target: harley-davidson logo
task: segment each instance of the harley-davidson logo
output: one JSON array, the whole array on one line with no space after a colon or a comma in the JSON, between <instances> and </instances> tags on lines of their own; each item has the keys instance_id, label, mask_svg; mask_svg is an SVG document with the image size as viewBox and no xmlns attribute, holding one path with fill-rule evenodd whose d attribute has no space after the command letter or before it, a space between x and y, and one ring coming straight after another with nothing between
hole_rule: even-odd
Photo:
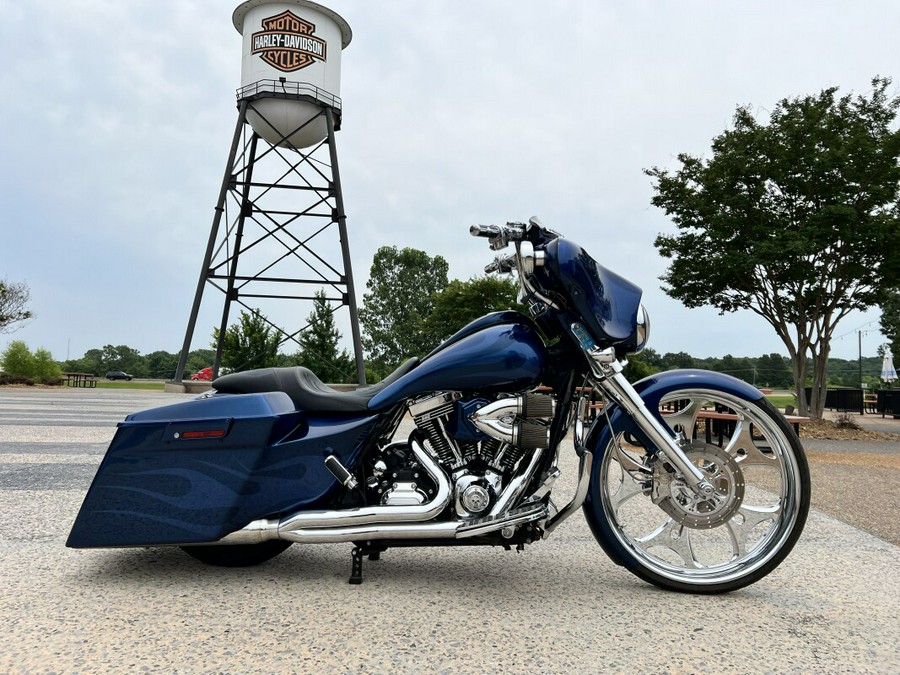
<instances>
[{"instance_id":1,"label":"harley-davidson logo","mask_svg":"<svg viewBox=\"0 0 900 675\"><path fill-rule=\"evenodd\" d=\"M282 13L263 20L262 25L263 30L252 34L252 54L259 54L264 61L275 68L284 72L292 72L310 65L316 60L325 61L327 55L325 41L313 35L315 31L315 25L293 14L289 9Z\"/></svg>"}]
</instances>

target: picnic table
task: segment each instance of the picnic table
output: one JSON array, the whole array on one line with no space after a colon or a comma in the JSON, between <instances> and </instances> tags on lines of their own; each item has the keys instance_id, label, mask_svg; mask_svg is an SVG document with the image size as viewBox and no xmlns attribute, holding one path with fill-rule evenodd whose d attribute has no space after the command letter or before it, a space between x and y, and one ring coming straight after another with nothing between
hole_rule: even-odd
<instances>
[{"instance_id":1,"label":"picnic table","mask_svg":"<svg viewBox=\"0 0 900 675\"><path fill-rule=\"evenodd\" d=\"M62 376L65 380L65 386L78 387L95 388L97 384L97 377L92 373L68 372L63 372Z\"/></svg>"},{"instance_id":2,"label":"picnic table","mask_svg":"<svg viewBox=\"0 0 900 675\"><path fill-rule=\"evenodd\" d=\"M734 425L739 418L736 414L703 409L697 414L697 419L703 419L708 421L705 432L707 443L711 443L713 435L717 437L720 447L722 444L723 438L732 434L734 430ZM800 435L800 425L811 421L812 418L786 414L784 417L787 422L792 425L798 436Z\"/></svg>"}]
</instances>

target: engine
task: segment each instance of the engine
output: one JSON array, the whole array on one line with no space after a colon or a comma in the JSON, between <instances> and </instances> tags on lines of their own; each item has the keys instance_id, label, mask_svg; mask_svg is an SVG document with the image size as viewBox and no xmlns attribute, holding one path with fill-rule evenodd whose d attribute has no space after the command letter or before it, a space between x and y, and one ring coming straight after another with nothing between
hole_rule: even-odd
<instances>
[{"instance_id":1,"label":"engine","mask_svg":"<svg viewBox=\"0 0 900 675\"><path fill-rule=\"evenodd\" d=\"M555 399L549 394L533 392L512 397L502 397L492 400L481 397L464 398L459 392L442 392L411 401L409 411L417 428L422 432L427 448L451 478L454 488L454 508L459 518L477 518L488 514L520 461L530 451L549 446L551 424L555 410ZM434 480L420 467L407 443L393 443L381 449L371 461L367 482L370 498L386 505L414 505L429 501L436 488Z\"/></svg>"}]
</instances>

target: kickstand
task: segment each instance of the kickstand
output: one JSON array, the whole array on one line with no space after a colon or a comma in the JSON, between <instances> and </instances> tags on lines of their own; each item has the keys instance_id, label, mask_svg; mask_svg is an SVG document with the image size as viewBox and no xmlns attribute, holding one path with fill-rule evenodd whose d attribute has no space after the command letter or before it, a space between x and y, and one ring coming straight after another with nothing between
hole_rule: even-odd
<instances>
[{"instance_id":1,"label":"kickstand","mask_svg":"<svg viewBox=\"0 0 900 675\"><path fill-rule=\"evenodd\" d=\"M380 560L380 555L387 547L383 547L362 545L363 546L355 546L352 550L352 564L351 575L348 583L356 585L361 584L363 580L363 560L366 556L371 561L376 561Z\"/></svg>"},{"instance_id":2,"label":"kickstand","mask_svg":"<svg viewBox=\"0 0 900 675\"><path fill-rule=\"evenodd\" d=\"M351 574L348 582L355 585L362 584L363 578L363 559L365 555L365 551L361 547L355 546L352 550L352 565Z\"/></svg>"}]
</instances>

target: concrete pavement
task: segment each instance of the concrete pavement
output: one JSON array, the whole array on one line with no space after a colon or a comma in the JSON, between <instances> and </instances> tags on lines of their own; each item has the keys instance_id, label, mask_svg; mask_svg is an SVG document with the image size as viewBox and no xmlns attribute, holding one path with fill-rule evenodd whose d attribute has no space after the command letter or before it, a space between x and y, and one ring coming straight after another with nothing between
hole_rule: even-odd
<instances>
[{"instance_id":1,"label":"concrete pavement","mask_svg":"<svg viewBox=\"0 0 900 675\"><path fill-rule=\"evenodd\" d=\"M118 420L133 411L191 397L128 391L0 389L0 617L0 672L403 672L654 673L733 672L900 673L900 548L817 510L812 510L805 533L791 555L775 572L751 587L726 596L702 597L662 592L615 566L601 553L580 514L572 517L550 538L518 554L489 548L390 549L379 562L367 562L363 586L349 586L350 545L296 545L263 567L233 570L205 567L176 549L72 550L63 547L71 523ZM880 486L880 473L871 471L849 501L865 501ZM570 477L575 466L568 460L561 467ZM898 508L887 500L894 518Z\"/></svg>"}]
</instances>

